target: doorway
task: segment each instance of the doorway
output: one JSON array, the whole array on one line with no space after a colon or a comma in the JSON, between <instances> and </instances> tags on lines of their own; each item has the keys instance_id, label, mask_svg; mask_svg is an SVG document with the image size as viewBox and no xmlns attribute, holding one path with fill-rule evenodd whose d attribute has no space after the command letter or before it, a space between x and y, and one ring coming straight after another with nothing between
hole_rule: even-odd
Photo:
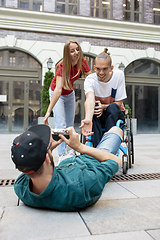
<instances>
[{"instance_id":1,"label":"doorway","mask_svg":"<svg viewBox=\"0 0 160 240\"><path fill-rule=\"evenodd\" d=\"M42 88L41 71L41 65L32 57L29 54L9 49L9 50L0 51L0 132L21 132L28 129L31 126L37 124L37 119L40 114L40 93Z\"/></svg>"},{"instance_id":2,"label":"doorway","mask_svg":"<svg viewBox=\"0 0 160 240\"><path fill-rule=\"evenodd\" d=\"M133 84L131 85L126 85L127 94L127 98L124 102L128 104L131 107L132 111L132 117L137 119L137 133L158 133L159 131L159 113L158 109L159 103L159 88L160 86L152 85Z\"/></svg>"},{"instance_id":3,"label":"doorway","mask_svg":"<svg viewBox=\"0 0 160 240\"><path fill-rule=\"evenodd\" d=\"M160 113L159 109L160 103L160 97L159 93L160 89L160 64L152 60L146 59L139 59L127 66L125 70L126 83L127 97L124 102L130 106L132 110L132 118L137 118L137 133L160 133Z\"/></svg>"},{"instance_id":4,"label":"doorway","mask_svg":"<svg viewBox=\"0 0 160 240\"><path fill-rule=\"evenodd\" d=\"M33 79L18 79L14 77L12 77L12 81L10 78L3 78L3 80L0 76L0 95L3 96L4 100L0 100L0 131L3 132L21 132L31 126L36 124L38 116L40 115L40 101L41 81L37 81Z\"/></svg>"}]
</instances>

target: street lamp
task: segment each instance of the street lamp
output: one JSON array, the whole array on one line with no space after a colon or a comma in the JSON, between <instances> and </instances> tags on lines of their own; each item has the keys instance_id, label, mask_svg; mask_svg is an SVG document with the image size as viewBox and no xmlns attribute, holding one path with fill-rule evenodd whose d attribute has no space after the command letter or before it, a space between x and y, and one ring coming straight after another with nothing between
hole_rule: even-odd
<instances>
[{"instance_id":1,"label":"street lamp","mask_svg":"<svg viewBox=\"0 0 160 240\"><path fill-rule=\"evenodd\" d=\"M124 72L125 66L122 62L120 63L118 68Z\"/></svg>"},{"instance_id":2,"label":"street lamp","mask_svg":"<svg viewBox=\"0 0 160 240\"><path fill-rule=\"evenodd\" d=\"M47 62L47 67L49 71L52 69L53 61L50 57Z\"/></svg>"}]
</instances>

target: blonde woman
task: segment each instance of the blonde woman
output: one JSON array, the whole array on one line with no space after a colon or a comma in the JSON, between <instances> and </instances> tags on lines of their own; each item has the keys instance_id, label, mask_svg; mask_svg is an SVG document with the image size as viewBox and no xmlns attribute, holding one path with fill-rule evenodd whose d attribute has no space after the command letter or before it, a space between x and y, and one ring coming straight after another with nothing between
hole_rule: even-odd
<instances>
[{"instance_id":1,"label":"blonde woman","mask_svg":"<svg viewBox=\"0 0 160 240\"><path fill-rule=\"evenodd\" d=\"M75 40L70 40L65 43L63 54L63 60L59 63L57 67L55 76L52 81L50 87L49 91L50 97L50 104L44 118L44 124L48 124L48 118L53 108L55 128L60 129L65 129L68 127L73 126L74 122L75 110L75 96L74 87L73 83L80 78L81 74L84 73L87 77L91 72L89 66L86 60L84 60L82 51L80 45ZM59 156L59 161L63 160L63 156L65 155L65 146L67 145L63 141L57 148Z\"/></svg>"}]
</instances>

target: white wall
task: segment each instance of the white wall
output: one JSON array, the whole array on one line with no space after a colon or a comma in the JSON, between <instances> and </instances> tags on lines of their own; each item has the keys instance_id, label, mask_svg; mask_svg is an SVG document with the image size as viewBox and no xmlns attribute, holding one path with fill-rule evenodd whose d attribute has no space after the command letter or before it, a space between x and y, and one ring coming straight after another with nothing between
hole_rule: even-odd
<instances>
[{"instance_id":1,"label":"white wall","mask_svg":"<svg viewBox=\"0 0 160 240\"><path fill-rule=\"evenodd\" d=\"M63 56L63 51L64 43L52 42L37 41L29 40L23 40L15 38L16 37L12 35L8 35L4 38L0 38L0 50L7 48L14 48L18 50L24 51L35 57L42 65L42 80L43 82L43 77L46 71L48 71L47 66L47 62L49 57L51 57L53 61L53 66L52 70L54 73L56 64ZM131 62L132 62L138 59L143 58L153 59L158 62L160 62L160 51L155 51L153 48L149 48L145 50L132 49L109 47L108 49L111 55L114 67L117 69L120 63L123 62L126 68ZM96 55L103 51L106 46L98 46L92 45L88 42L82 42L81 45L83 52L93 55L93 54Z\"/></svg>"}]
</instances>

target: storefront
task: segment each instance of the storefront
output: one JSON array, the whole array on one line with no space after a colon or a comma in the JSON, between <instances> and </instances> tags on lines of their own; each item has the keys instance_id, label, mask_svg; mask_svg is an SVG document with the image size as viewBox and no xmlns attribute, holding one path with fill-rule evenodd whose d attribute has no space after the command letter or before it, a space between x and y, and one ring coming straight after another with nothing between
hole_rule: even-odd
<instances>
[{"instance_id":1,"label":"storefront","mask_svg":"<svg viewBox=\"0 0 160 240\"><path fill-rule=\"evenodd\" d=\"M160 113L159 109L160 103L160 95L159 97L160 89L160 64L154 60L146 59L140 59L135 61L128 65L125 71L126 80L127 98L125 101L131 107L132 111L132 117L137 119L137 133L159 133L160 119Z\"/></svg>"},{"instance_id":2,"label":"storefront","mask_svg":"<svg viewBox=\"0 0 160 240\"><path fill-rule=\"evenodd\" d=\"M47 59L46 57L42 66L39 59L24 50L24 51L13 48L7 48L0 51L0 132L20 132L26 129L33 124L37 124L37 119L40 115L40 94L43 83L42 68L43 70ZM159 91L160 85L160 65L157 60L147 57L149 58L140 58L128 64L124 70L125 76L127 95L127 99L123 102L130 106L132 110L132 118L137 118L137 133L159 133L160 119L160 110L159 112L160 100ZM84 116L84 106L85 96L83 87L84 79L83 78L76 81L74 85L75 86L76 100L75 123L76 129L79 130L79 126ZM93 72L94 60L96 55L97 54L85 51L84 55ZM54 59L54 68L61 58ZM53 45L56 50L56 44L53 44ZM116 63L113 67L117 68ZM113 65L116 58L112 57L114 60ZM111 52L113 52L113 48Z\"/></svg>"},{"instance_id":3,"label":"storefront","mask_svg":"<svg viewBox=\"0 0 160 240\"><path fill-rule=\"evenodd\" d=\"M17 132L22 131L26 129L30 126L36 123L36 119L40 114L40 92L42 88L42 79L41 66L39 62L30 55L26 53L11 49L0 51L0 95L2 99L0 101L0 132Z\"/></svg>"}]
</instances>

